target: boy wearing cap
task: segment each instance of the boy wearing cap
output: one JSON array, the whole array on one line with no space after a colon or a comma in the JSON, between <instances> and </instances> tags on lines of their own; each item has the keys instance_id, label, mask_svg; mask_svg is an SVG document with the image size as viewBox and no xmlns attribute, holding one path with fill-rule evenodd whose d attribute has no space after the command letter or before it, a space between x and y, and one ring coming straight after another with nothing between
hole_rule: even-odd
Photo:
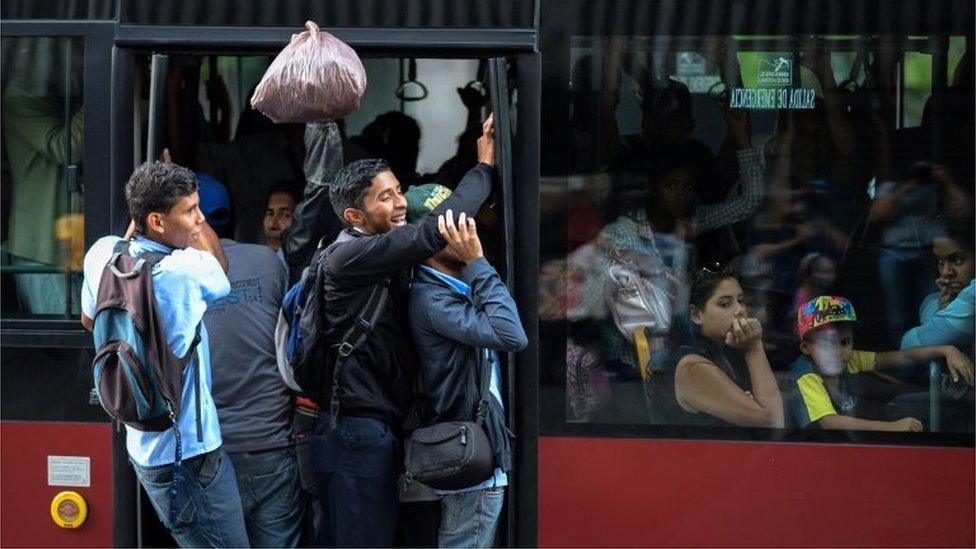
<instances>
[{"instance_id":1,"label":"boy wearing cap","mask_svg":"<svg viewBox=\"0 0 976 549\"><path fill-rule=\"evenodd\" d=\"M512 453L500 390L499 352L516 352L526 347L527 340L515 303L495 269L485 259L474 219L461 212L456 224L449 210L446 216L438 216L438 228L447 245L416 268L410 293L409 316L414 343L420 358L419 420L423 426L446 421L465 421L474 418L480 403L478 353L488 353L490 373L484 428L492 447L495 472L479 484L457 491L437 491L441 504L441 518L437 544L441 547L489 547L493 544L512 460ZM405 193L408 221L412 223L426 216L452 193L440 184L414 186Z\"/></svg>"},{"instance_id":2,"label":"boy wearing cap","mask_svg":"<svg viewBox=\"0 0 976 549\"><path fill-rule=\"evenodd\" d=\"M893 431L922 431L922 423L915 418L906 417L893 421L881 421L862 419L852 415L857 407L857 395L848 389L849 376L880 369L923 363L944 358L954 380L962 376L971 386L973 382L973 363L954 346L917 347L903 350L876 353L854 349L852 323L857 321L853 306L847 299L836 296L819 296L801 306L798 311L798 330L802 355L791 366L790 378L797 387L790 404L799 427L819 426L824 429Z\"/></svg>"}]
</instances>

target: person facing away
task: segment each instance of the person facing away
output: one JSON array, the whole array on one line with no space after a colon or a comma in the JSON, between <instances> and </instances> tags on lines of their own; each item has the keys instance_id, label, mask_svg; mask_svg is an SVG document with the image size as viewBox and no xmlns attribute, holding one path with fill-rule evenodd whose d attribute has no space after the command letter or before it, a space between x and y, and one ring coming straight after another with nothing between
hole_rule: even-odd
<instances>
[{"instance_id":1,"label":"person facing away","mask_svg":"<svg viewBox=\"0 0 976 549\"><path fill-rule=\"evenodd\" d=\"M438 215L438 228L448 245L425 261L415 270L410 292L409 318L414 342L420 358L420 423L424 426L447 421L470 421L476 416L480 402L478 387L485 374L490 377L485 429L493 450L495 469L492 475L479 484L457 491L437 491L441 501L441 517L438 543L439 547L488 547L493 545L512 461L511 440L506 427L501 393L499 352L515 352L525 348L527 340L515 303L495 269L485 259L474 219L461 213L456 222L449 210L446 216ZM429 184L413 187L407 191L408 221L416 223L452 193L444 186ZM478 358L486 349L490 358L490 371L478 371L482 364Z\"/></svg>"},{"instance_id":2,"label":"person facing away","mask_svg":"<svg viewBox=\"0 0 976 549\"><path fill-rule=\"evenodd\" d=\"M971 385L973 381L973 363L953 345L910 348L902 351L874 352L855 350L852 324L858 320L853 306L846 298L835 296L819 296L801 306L797 313L797 332L801 338L800 347L801 355L791 365L790 377L796 387L791 406L797 425L804 428L818 426L824 429L893 431L921 432L924 424L915 417L904 417L891 421L876 421L857 417L859 396L850 388L851 376L880 369L907 366L944 358L953 377L962 378Z\"/></svg>"},{"instance_id":3,"label":"person facing away","mask_svg":"<svg viewBox=\"0 0 976 549\"><path fill-rule=\"evenodd\" d=\"M125 194L132 222L125 238L131 238L130 253L136 255L148 252L167 254L153 267L152 274L158 316L166 334L166 341L175 356L183 356L189 351L199 325L200 339L193 360L188 361L181 397L183 403L194 403L199 389L199 420L202 431L198 440L196 406L185 406L177 425L182 443L181 480L175 498L171 499L176 438L173 428L160 432L142 431L126 426L126 448L137 477L162 522L178 544L185 547L247 547L248 543L233 464L223 447L217 411L212 396L211 355L207 328L201 322L208 305L229 294L231 288L225 273L228 263L218 238L200 211L197 180L191 171L172 163L153 162L138 166L126 185ZM81 323L91 332L101 276L120 237L106 236L95 242L85 256ZM170 506L176 500L175 521L171 519Z\"/></svg>"},{"instance_id":4,"label":"person facing away","mask_svg":"<svg viewBox=\"0 0 976 549\"><path fill-rule=\"evenodd\" d=\"M209 334L213 375L213 395L217 408L224 448L233 464L244 516L248 540L253 547L297 547L302 530L303 504L302 490L291 433L292 396L277 371L274 336L278 314L287 285L286 267L267 246L239 243L227 238L232 232L229 197L215 179L200 179L200 209L217 234L230 266L227 274L231 293L209 304L203 320Z\"/></svg>"},{"instance_id":5,"label":"person facing away","mask_svg":"<svg viewBox=\"0 0 976 549\"><path fill-rule=\"evenodd\" d=\"M409 334L407 304L410 270L446 245L434 215L413 226L406 223L406 205L399 182L386 162L379 159L363 159L342 167L329 189L332 206L347 228L324 250L320 270L323 298L323 336L329 344L338 344L354 322L358 322L375 285L388 283L389 301L362 345L355 349L342 366L337 385L339 411L333 431L331 412L320 413L310 440L310 461L324 513L318 544L330 546L391 546L396 526L398 455L401 426L410 404L418 362ZM473 216L489 194L493 176L494 155L493 124L489 116L478 144L479 164L467 173L454 193L433 211L438 214L451 210ZM318 402L324 410L330 410L329 402Z\"/></svg>"},{"instance_id":6,"label":"person facing away","mask_svg":"<svg viewBox=\"0 0 976 549\"><path fill-rule=\"evenodd\" d=\"M744 292L735 273L717 266L702 268L694 278L690 292L688 314L679 317L671 333L671 353L666 364L670 366L659 376L651 376L652 390L660 397L654 399L662 416L677 425L729 425L782 428L784 421L782 398L762 345L762 327L758 320L748 316Z\"/></svg>"}]
</instances>

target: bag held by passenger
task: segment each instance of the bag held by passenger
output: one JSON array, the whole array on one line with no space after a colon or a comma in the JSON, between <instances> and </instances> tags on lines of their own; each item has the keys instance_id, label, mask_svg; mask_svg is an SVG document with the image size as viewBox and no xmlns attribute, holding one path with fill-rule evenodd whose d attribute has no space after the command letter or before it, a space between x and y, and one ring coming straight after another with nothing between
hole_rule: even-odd
<instances>
[{"instance_id":1,"label":"bag held by passenger","mask_svg":"<svg viewBox=\"0 0 976 549\"><path fill-rule=\"evenodd\" d=\"M607 268L607 281L605 291L605 297L618 331L630 340L636 330L646 330L650 336L664 336L670 331L672 318L674 294L672 290L672 277L668 269L659 259L644 255L640 259L618 253L610 262Z\"/></svg>"},{"instance_id":2,"label":"bag held by passenger","mask_svg":"<svg viewBox=\"0 0 976 549\"><path fill-rule=\"evenodd\" d=\"M123 240L116 244L111 259L105 267L99 283L93 333L96 352L93 362L94 389L100 403L109 415L126 425L144 431L164 431L174 426L183 411L181 398L187 364L195 355L196 347L200 340L200 326L186 354L181 359L175 356L169 346L157 311L151 270L165 255L152 252L135 257L128 254L130 242ZM202 441L202 426L200 422L199 387L197 393L197 436ZM195 377L199 381L199 360L194 360L197 370Z\"/></svg>"},{"instance_id":3,"label":"bag held by passenger","mask_svg":"<svg viewBox=\"0 0 976 549\"><path fill-rule=\"evenodd\" d=\"M487 479L495 469L492 448L483 426L488 409L490 374L490 360L487 349L478 349L477 360L479 379L479 403L473 421L458 421L440 422L430 426L416 429L405 442L405 478L409 481L417 481L434 489L456 490L475 486Z\"/></svg>"},{"instance_id":4,"label":"bag held by passenger","mask_svg":"<svg viewBox=\"0 0 976 549\"><path fill-rule=\"evenodd\" d=\"M255 90L250 104L276 123L302 123L340 119L350 114L358 108L367 83L366 73L360 58L352 48L334 36L320 29L314 22L308 21L305 26L307 30L293 35L290 42L273 61Z\"/></svg>"}]
</instances>

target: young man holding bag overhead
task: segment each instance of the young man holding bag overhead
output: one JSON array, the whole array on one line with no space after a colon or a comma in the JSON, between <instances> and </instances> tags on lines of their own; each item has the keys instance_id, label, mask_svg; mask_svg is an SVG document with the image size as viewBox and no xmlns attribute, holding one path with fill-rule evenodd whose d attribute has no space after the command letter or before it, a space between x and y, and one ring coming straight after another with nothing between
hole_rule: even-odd
<instances>
[{"instance_id":1,"label":"young man holding bag overhead","mask_svg":"<svg viewBox=\"0 0 976 549\"><path fill-rule=\"evenodd\" d=\"M411 269L446 246L433 216L413 226L406 223L406 204L399 183L386 162L380 159L365 159L348 164L339 171L330 187L331 204L346 228L324 253L320 277L323 285L325 340L336 345L360 317L377 284L388 284L389 292L387 303L363 342L338 366L336 407L326 396L310 442L310 457L325 517L318 544L328 546L391 546L396 525L398 458L402 425L410 405L418 360L408 333L407 302ZM489 194L493 176L494 155L493 126L490 118L485 123L478 144L479 164L468 172L453 195L435 210L437 214L451 210L473 216Z\"/></svg>"}]
</instances>

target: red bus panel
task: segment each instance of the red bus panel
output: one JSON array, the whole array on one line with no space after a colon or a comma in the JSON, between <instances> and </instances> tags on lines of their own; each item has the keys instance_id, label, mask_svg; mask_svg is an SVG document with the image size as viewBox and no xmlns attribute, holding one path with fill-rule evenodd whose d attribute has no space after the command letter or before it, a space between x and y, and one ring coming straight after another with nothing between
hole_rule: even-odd
<instances>
[{"instance_id":1,"label":"red bus panel","mask_svg":"<svg viewBox=\"0 0 976 549\"><path fill-rule=\"evenodd\" d=\"M973 547L976 543L976 487L974 483L974 449L739 442L541 437L539 443L539 545L544 546L917 546Z\"/></svg>"},{"instance_id":2,"label":"red bus panel","mask_svg":"<svg viewBox=\"0 0 976 549\"><path fill-rule=\"evenodd\" d=\"M111 423L30 422L4 421L0 423L0 483L3 487L0 491L0 545L7 547L109 547L113 545L112 427ZM48 456L90 456L90 487L48 486ZM51 502L58 493L67 490L78 492L87 501L88 513L85 523L75 529L62 529L53 522L50 511Z\"/></svg>"}]
</instances>

